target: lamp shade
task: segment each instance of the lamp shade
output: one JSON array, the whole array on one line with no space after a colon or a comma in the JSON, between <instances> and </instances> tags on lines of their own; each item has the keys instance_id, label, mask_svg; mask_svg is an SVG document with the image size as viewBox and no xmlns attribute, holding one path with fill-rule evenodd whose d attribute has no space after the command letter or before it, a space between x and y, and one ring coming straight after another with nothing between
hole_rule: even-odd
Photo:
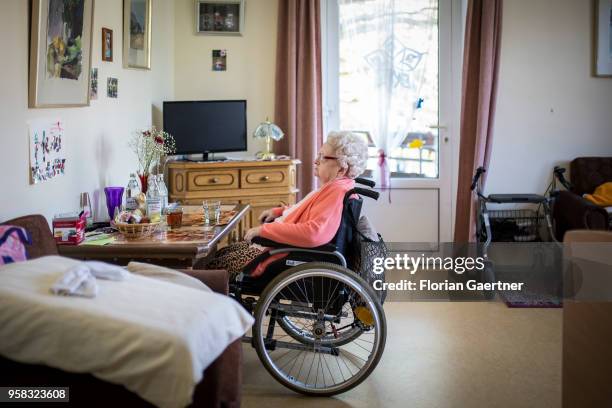
<instances>
[{"instance_id":1,"label":"lamp shade","mask_svg":"<svg viewBox=\"0 0 612 408\"><path fill-rule=\"evenodd\" d=\"M255 130L253 134L254 138L265 138L269 137L274 140L277 141L281 140L284 136L284 134L280 128L276 125L267 120L261 123Z\"/></svg>"}]
</instances>

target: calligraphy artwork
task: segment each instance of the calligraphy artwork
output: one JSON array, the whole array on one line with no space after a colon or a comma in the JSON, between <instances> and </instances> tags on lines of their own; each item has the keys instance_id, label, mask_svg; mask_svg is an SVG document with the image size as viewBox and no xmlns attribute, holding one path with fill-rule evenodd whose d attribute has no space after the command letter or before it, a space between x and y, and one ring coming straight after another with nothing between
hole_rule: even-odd
<instances>
[{"instance_id":1,"label":"calligraphy artwork","mask_svg":"<svg viewBox=\"0 0 612 408\"><path fill-rule=\"evenodd\" d=\"M66 161L63 150L64 138L64 126L60 119L37 119L29 122L30 158L30 180L31 184L37 184L51 179L64 174Z\"/></svg>"}]
</instances>

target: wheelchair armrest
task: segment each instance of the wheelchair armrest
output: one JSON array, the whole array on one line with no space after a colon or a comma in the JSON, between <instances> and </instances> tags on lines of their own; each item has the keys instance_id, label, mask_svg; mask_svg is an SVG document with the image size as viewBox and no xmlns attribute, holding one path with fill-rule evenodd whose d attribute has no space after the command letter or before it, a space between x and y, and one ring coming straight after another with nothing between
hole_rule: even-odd
<instances>
[{"instance_id":1,"label":"wheelchair armrest","mask_svg":"<svg viewBox=\"0 0 612 408\"><path fill-rule=\"evenodd\" d=\"M274 241L258 236L252 239L252 243L260 245L271 248L291 248L300 249L321 251L328 252L332 252L337 251L337 247L333 244L329 243L321 246L309 248L304 247L300 247Z\"/></svg>"}]
</instances>

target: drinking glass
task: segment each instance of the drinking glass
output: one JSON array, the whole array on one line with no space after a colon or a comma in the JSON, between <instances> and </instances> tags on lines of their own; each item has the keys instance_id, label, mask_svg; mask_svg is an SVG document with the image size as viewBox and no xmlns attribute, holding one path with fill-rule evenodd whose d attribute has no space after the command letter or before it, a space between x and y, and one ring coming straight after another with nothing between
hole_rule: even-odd
<instances>
[{"instance_id":1,"label":"drinking glass","mask_svg":"<svg viewBox=\"0 0 612 408\"><path fill-rule=\"evenodd\" d=\"M170 228L171 229L180 228L182 224L183 209L180 207L169 207L167 210L167 215L166 213L167 220L167 224Z\"/></svg>"},{"instance_id":2,"label":"drinking glass","mask_svg":"<svg viewBox=\"0 0 612 408\"><path fill-rule=\"evenodd\" d=\"M217 225L220 223L221 211L221 202L219 201L212 201L212 206L214 213L215 225Z\"/></svg>"},{"instance_id":3,"label":"drinking glass","mask_svg":"<svg viewBox=\"0 0 612 408\"><path fill-rule=\"evenodd\" d=\"M214 222L214 226L220 223L221 211L221 202L214 200L203 200L203 213L204 225L211 225L211 218Z\"/></svg>"},{"instance_id":4,"label":"drinking glass","mask_svg":"<svg viewBox=\"0 0 612 408\"><path fill-rule=\"evenodd\" d=\"M203 207L203 216L204 224L208 226L210 223L210 203L208 200L204 200L202 205Z\"/></svg>"}]
</instances>

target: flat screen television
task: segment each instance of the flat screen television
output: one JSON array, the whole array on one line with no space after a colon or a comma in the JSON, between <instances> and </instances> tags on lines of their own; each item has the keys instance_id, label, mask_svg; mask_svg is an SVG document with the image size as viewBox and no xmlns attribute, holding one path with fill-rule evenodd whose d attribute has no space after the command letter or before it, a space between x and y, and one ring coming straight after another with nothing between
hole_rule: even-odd
<instances>
[{"instance_id":1,"label":"flat screen television","mask_svg":"<svg viewBox=\"0 0 612 408\"><path fill-rule=\"evenodd\" d=\"M163 129L174 137L176 144L176 155L203 154L203 160L208 160L208 153L246 151L247 145L246 100L220 100L216 101L164 101L163 106ZM214 160L222 159L218 157Z\"/></svg>"}]
</instances>

